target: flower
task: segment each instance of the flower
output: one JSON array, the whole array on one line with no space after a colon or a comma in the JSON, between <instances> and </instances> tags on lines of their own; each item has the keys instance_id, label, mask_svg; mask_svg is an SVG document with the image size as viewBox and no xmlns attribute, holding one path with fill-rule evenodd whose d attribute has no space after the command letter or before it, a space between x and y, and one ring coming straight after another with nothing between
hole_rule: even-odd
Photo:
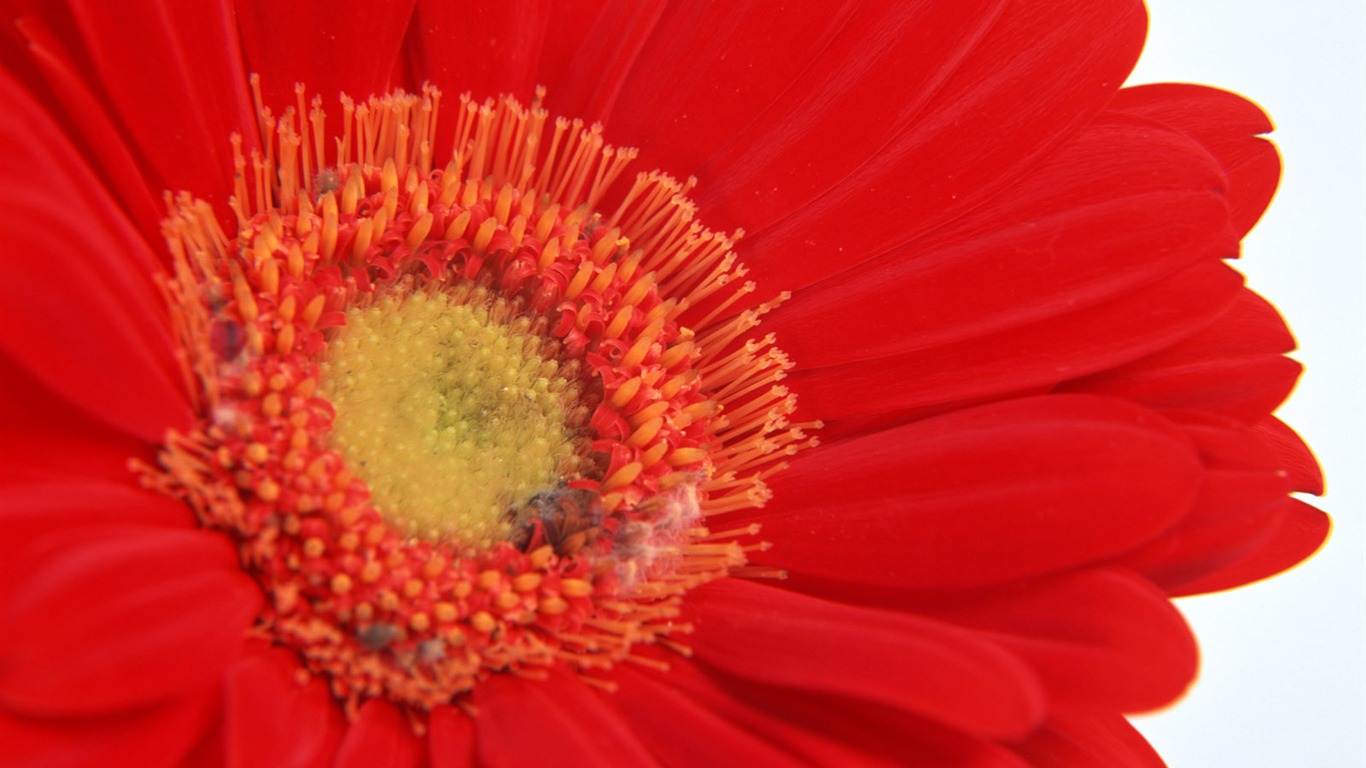
<instances>
[{"instance_id":1,"label":"flower","mask_svg":"<svg viewBox=\"0 0 1366 768\"><path fill-rule=\"evenodd\" d=\"M1326 517L1288 494L1321 486L1309 449L1271 415L1298 375L1284 323L1225 263L1271 198L1280 168L1260 110L1236 96L1192 85L1118 89L1142 45L1142 4L996 2L842 8L826 17L693 5L534 9L421 2L315 14L246 2L224 7L51 5L15 10L5 43L4 243L5 482L0 727L21 762L167 764L673 763L1158 764L1120 714L1162 706L1182 692L1195 671L1195 645L1169 597L1254 582L1306 558L1326 536ZM481 344L517 349L512 366L475 368L462 393L545 395L537 420L508 422L545 442L550 475L575 481L520 501L511 518L426 535L431 518L381 519L384 449L292 417L319 385L341 420L367 397L308 366L367 366L382 401L399 399L380 354L464 309L488 306L487 316L458 316ZM494 128L536 119L538 84L548 113L604 124L563 134L583 158L519 187ZM675 243L648 221L692 222L711 250L684 260L717 271L712 296L690 278L632 290L631 254L663 276ZM375 99L354 121L356 156L325 146L315 165L286 153L296 138L338 136L338 92ZM642 359L696 378L647 381L667 410L631 424L639 392L623 394ZM400 136L431 129L435 171L448 168L442 146L464 149L451 198ZM639 149L642 195L614 186L604 142ZM475 97L452 118L423 121L423 82ZM295 81L327 97L327 129L304 123ZM514 236L517 194L551 187L560 210L528 204L525 230ZM667 484L642 457L661 444L681 471ZM579 273L624 319L569 294ZM378 622L346 599L378 583L370 610L404 622ZM455 626L480 658L460 667L454 636L428 633ZM436 344L399 359L459 364ZM820 446L786 423L821 420ZM544 369L549 359L593 369L592 377ZM338 553L385 551L380 569ZM442 240L422 228L442 200ZM757 451L726 479L736 445ZM789 458L762 450L784 440L801 450ZM331 486L303 483L316 460ZM572 218L586 201L602 218Z\"/></svg>"}]
</instances>

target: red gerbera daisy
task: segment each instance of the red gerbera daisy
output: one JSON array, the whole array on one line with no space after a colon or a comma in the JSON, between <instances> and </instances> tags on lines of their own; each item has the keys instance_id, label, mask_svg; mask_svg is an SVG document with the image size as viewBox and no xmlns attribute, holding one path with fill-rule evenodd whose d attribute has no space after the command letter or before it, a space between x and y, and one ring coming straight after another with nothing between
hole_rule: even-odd
<instances>
[{"instance_id":1,"label":"red gerbera daisy","mask_svg":"<svg viewBox=\"0 0 1366 768\"><path fill-rule=\"evenodd\" d=\"M666 764L1161 765L1122 715L1171 702L1195 674L1195 644L1169 597L1231 587L1271 575L1307 557L1327 535L1326 517L1288 494L1322 484L1309 449L1271 414L1298 376L1284 322L1226 263L1271 197L1280 169L1265 116L1242 98L1194 85L1120 89L1144 38L1141 2L843 4L812 15L771 4L570 3L550 7L418 1L298 10L251 2L189 8L174 4L20 3L9 9L4 54L4 481L0 737L19 764L394 765Z\"/></svg>"}]
</instances>

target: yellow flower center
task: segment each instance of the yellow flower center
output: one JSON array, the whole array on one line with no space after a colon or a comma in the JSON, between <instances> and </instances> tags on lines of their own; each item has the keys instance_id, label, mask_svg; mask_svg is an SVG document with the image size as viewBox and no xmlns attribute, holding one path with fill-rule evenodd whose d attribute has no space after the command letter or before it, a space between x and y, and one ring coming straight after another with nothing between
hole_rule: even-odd
<instances>
[{"instance_id":1,"label":"yellow flower center","mask_svg":"<svg viewBox=\"0 0 1366 768\"><path fill-rule=\"evenodd\" d=\"M330 441L368 486L376 506L389 520L400 522L416 534L449 539L467 546L486 546L509 535L512 521L508 511L562 484L578 467L574 430L566 422L566 412L576 404L576 386L558 375L558 361L541 356L547 341L531 332L528 319L508 325L493 315L509 313L507 306L457 303L446 293L418 293L405 297L389 295L369 306L348 308L345 327L329 342L321 371L321 388L337 411Z\"/></svg>"}]
</instances>

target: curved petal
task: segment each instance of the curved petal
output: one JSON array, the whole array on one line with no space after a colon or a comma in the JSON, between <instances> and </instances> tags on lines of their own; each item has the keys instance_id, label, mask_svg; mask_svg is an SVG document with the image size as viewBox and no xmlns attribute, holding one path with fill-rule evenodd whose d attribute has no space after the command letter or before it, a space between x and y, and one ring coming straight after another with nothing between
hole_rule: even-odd
<instances>
[{"instance_id":1,"label":"curved petal","mask_svg":"<svg viewBox=\"0 0 1366 768\"><path fill-rule=\"evenodd\" d=\"M1008 751L985 740L884 705L810 691L795 696L790 688L770 686L673 656L666 657L670 667L667 672L646 671L642 673L664 687L674 689L707 710L790 753L799 765L903 766L912 765L922 768L1025 768L1025 763Z\"/></svg>"},{"instance_id":2,"label":"curved petal","mask_svg":"<svg viewBox=\"0 0 1366 768\"><path fill-rule=\"evenodd\" d=\"M653 766L659 764L645 747L639 743L630 726L610 708L595 697L589 685L562 670L556 670L545 680L529 680L506 675L497 675L483 681L474 693L474 704L480 710L475 722L478 764L490 768L514 768L527 765L548 766L602 766L625 765ZM546 744L556 745L553 750L546 750Z\"/></svg>"},{"instance_id":3,"label":"curved petal","mask_svg":"<svg viewBox=\"0 0 1366 768\"><path fill-rule=\"evenodd\" d=\"M785 350L806 367L822 367L905 353L1002 332L1100 304L1153 284L1199 262L1237 254L1237 241L1229 232L1222 174L1203 149L1187 138L1136 118L1108 117L1088 127L1028 177L951 226L802 291L764 320L764 325L779 334ZM809 269L840 269L844 259L789 260L790 272L808 263L825 262ZM811 276L784 274L783 288L804 285Z\"/></svg>"},{"instance_id":4,"label":"curved petal","mask_svg":"<svg viewBox=\"0 0 1366 768\"><path fill-rule=\"evenodd\" d=\"M235 0L234 9L248 69L259 76L264 103L277 114L296 103L294 84L302 82L310 93L322 96L325 105L333 104L341 91L361 100L373 94L382 94L391 89L394 70L400 62L400 49L412 13L414 0L345 0L323 4L265 2L261 0Z\"/></svg>"},{"instance_id":5,"label":"curved petal","mask_svg":"<svg viewBox=\"0 0 1366 768\"><path fill-rule=\"evenodd\" d=\"M712 228L742 227L757 236L745 242L744 259L758 277L789 275L790 263L835 255L848 268L935 229L992 198L1023 176L1103 108L1137 59L1146 28L1146 11L1137 0L1071 1L1044 5L1023 0L1009 2L1001 16L922 103L886 146L864 147L860 165L808 163L808 156L824 157L811 141L858 145L833 133L808 132L801 141L781 141L774 151L750 144L744 137L767 141L766 131L783 138L787 115L771 109L772 122L745 133L700 171L697 201ZM887 110L880 91L865 92L862 109L877 115ZM808 109L824 109L823 99L811 98ZM837 113L826 120L855 121L853 116ZM783 278L775 284L799 287L804 283ZM939 68L943 63L930 59L918 65Z\"/></svg>"},{"instance_id":6,"label":"curved petal","mask_svg":"<svg viewBox=\"0 0 1366 768\"><path fill-rule=\"evenodd\" d=\"M1119 90L1110 106L1111 110L1139 115L1159 121L1196 139L1218 160L1229 180L1229 199L1236 234L1241 237L1249 231L1265 210L1276 190L1281 170L1280 158L1273 144L1259 136L1272 130L1272 122L1256 104L1235 94L1201 85L1164 83L1138 86Z\"/></svg>"},{"instance_id":7,"label":"curved petal","mask_svg":"<svg viewBox=\"0 0 1366 768\"><path fill-rule=\"evenodd\" d=\"M226 537L201 531L92 526L63 532L61 546L52 549L26 576L23 588L0 605L0 617L6 629L0 642L0 703L9 710L36 715L75 716L127 710L216 685L226 667L240 651L246 630L260 609L260 588L238 569L236 552Z\"/></svg>"},{"instance_id":8,"label":"curved petal","mask_svg":"<svg viewBox=\"0 0 1366 768\"><path fill-rule=\"evenodd\" d=\"M1047 726L1015 748L1035 766L1065 766L1069 768L1166 768L1165 764L1143 737L1119 714L1084 710L1056 713Z\"/></svg>"},{"instance_id":9,"label":"curved petal","mask_svg":"<svg viewBox=\"0 0 1366 768\"><path fill-rule=\"evenodd\" d=\"M446 705L433 709L429 717L428 753L432 768L469 768L473 765L475 729L473 718L452 706Z\"/></svg>"},{"instance_id":10,"label":"curved petal","mask_svg":"<svg viewBox=\"0 0 1366 768\"><path fill-rule=\"evenodd\" d=\"M1278 511L1275 527L1258 547L1220 569L1194 580L1173 585L1171 589L1174 596L1183 596L1215 592L1241 586L1273 576L1295 566L1308 558L1323 545L1331 530L1331 521L1327 515L1313 506L1292 498L1285 500Z\"/></svg>"},{"instance_id":11,"label":"curved petal","mask_svg":"<svg viewBox=\"0 0 1366 768\"><path fill-rule=\"evenodd\" d=\"M723 761L743 766L783 768L794 765L795 757L781 749L780 745L767 741L675 688L622 665L612 674L619 687L609 699L631 723L634 732L664 765L695 765L718 764Z\"/></svg>"},{"instance_id":12,"label":"curved petal","mask_svg":"<svg viewBox=\"0 0 1366 768\"><path fill-rule=\"evenodd\" d=\"M827 423L827 434L847 433L913 418L923 412L1042 387L1133 361L1171 345L1209 325L1235 299L1242 286L1242 275L1221 263L1199 264L1156 284L1092 307L981 337L895 356L824 368L797 367L789 378L807 413L816 414Z\"/></svg>"},{"instance_id":13,"label":"curved petal","mask_svg":"<svg viewBox=\"0 0 1366 768\"><path fill-rule=\"evenodd\" d=\"M4 744L6 761L14 765L39 766L46 768L86 768L93 766L140 768L171 768L185 765L185 758L218 716L217 690L190 697L171 700L149 708L86 719L43 720L18 716L0 709L0 744Z\"/></svg>"},{"instance_id":14,"label":"curved petal","mask_svg":"<svg viewBox=\"0 0 1366 768\"><path fill-rule=\"evenodd\" d=\"M688 596L689 615L695 619L695 631L687 640L700 661L756 682L858 698L891 705L959 729L982 736L1018 736L1028 732L1043 715L1041 693L1030 670L1011 655L950 625L909 615L843 605L734 579L725 579L694 589Z\"/></svg>"},{"instance_id":15,"label":"curved petal","mask_svg":"<svg viewBox=\"0 0 1366 768\"><path fill-rule=\"evenodd\" d=\"M1137 574L1114 569L1078 571L1058 578L1005 591L936 612L942 618L990 633L991 640L1025 660L1044 682L1049 698L1049 709L1074 707L1105 711L1143 711L1169 703L1186 689L1196 673L1197 653L1194 636L1165 593Z\"/></svg>"},{"instance_id":16,"label":"curved petal","mask_svg":"<svg viewBox=\"0 0 1366 768\"><path fill-rule=\"evenodd\" d=\"M771 481L782 508L749 515L764 524L762 536L774 546L752 559L800 574L850 583L913 589L985 585L1069 568L1115 555L1150 540L1185 516L1199 489L1200 463L1189 441L1174 425L1152 412L1121 401L1079 396L1046 396L984 406L829 445L801 455Z\"/></svg>"},{"instance_id":17,"label":"curved petal","mask_svg":"<svg viewBox=\"0 0 1366 768\"><path fill-rule=\"evenodd\" d=\"M1288 499L1290 489L1283 469L1251 429L1220 416L1198 412L1168 412L1168 416L1179 423L1199 452L1204 466L1200 491L1188 516L1154 541L1119 559L1123 564L1141 572L1160 585L1167 586L1193 580L1233 562L1260 546L1274 532L1278 522L1278 513Z\"/></svg>"},{"instance_id":18,"label":"curved petal","mask_svg":"<svg viewBox=\"0 0 1366 768\"><path fill-rule=\"evenodd\" d=\"M1278 463L1285 468L1294 491L1320 495L1324 492L1324 480L1322 470L1312 452L1303 439L1290 427L1273 416L1262 420L1254 428L1263 442L1277 457Z\"/></svg>"},{"instance_id":19,"label":"curved petal","mask_svg":"<svg viewBox=\"0 0 1366 768\"><path fill-rule=\"evenodd\" d=\"M1295 342L1275 308L1250 290L1244 290L1214 323L1189 338L1159 352L1123 366L1059 385L1060 391L1089 392L1128 399L1155 408L1206 410L1235 418L1250 424L1259 422L1284 400L1298 379L1301 365L1283 355L1294 349Z\"/></svg>"},{"instance_id":20,"label":"curved petal","mask_svg":"<svg viewBox=\"0 0 1366 768\"><path fill-rule=\"evenodd\" d=\"M0 480L5 486L22 482L73 482L83 480L96 480L118 484L130 483L136 478L128 464L132 457L150 463L156 460L151 445L120 430L112 428L81 411L36 380L4 353L0 353L0 427L7 439L0 440Z\"/></svg>"},{"instance_id":21,"label":"curved petal","mask_svg":"<svg viewBox=\"0 0 1366 768\"><path fill-rule=\"evenodd\" d=\"M555 93L548 95L547 102L558 114L583 118L589 121L603 121L610 115L626 77L631 73L652 32L660 22L665 5L664 0L606 0L591 25L584 30L582 38L572 57L566 61Z\"/></svg>"},{"instance_id":22,"label":"curved petal","mask_svg":"<svg viewBox=\"0 0 1366 768\"><path fill-rule=\"evenodd\" d=\"M333 700L325 680L316 677L304 684L299 681L300 665L290 653L280 648L248 656L228 669L225 678L223 725L226 768L252 768L256 766L275 766L279 768L320 768L331 765L346 726L341 710Z\"/></svg>"},{"instance_id":23,"label":"curved petal","mask_svg":"<svg viewBox=\"0 0 1366 768\"><path fill-rule=\"evenodd\" d=\"M414 734L411 724L395 706L385 699L373 698L364 703L347 730L337 753L333 768L419 768L425 761L424 742Z\"/></svg>"},{"instance_id":24,"label":"curved petal","mask_svg":"<svg viewBox=\"0 0 1366 768\"><path fill-rule=\"evenodd\" d=\"M72 14L108 100L163 189L188 190L225 213L234 173L229 136L235 132L242 133L247 148L256 146L256 125L230 4L201 6L162 0L142 0L115 6L96 0L72 0Z\"/></svg>"},{"instance_id":25,"label":"curved petal","mask_svg":"<svg viewBox=\"0 0 1366 768\"><path fill-rule=\"evenodd\" d=\"M55 5L29 9L12 20L23 60L34 68L34 75L19 79L34 90L35 98L42 99L33 83L43 82L52 96L44 101L73 144L77 146L142 234L152 243L160 239L159 227L163 214L159 188L154 189L144 176L138 157L96 93L97 78L79 46L67 8Z\"/></svg>"},{"instance_id":26,"label":"curved petal","mask_svg":"<svg viewBox=\"0 0 1366 768\"><path fill-rule=\"evenodd\" d=\"M53 553L67 546L73 535L88 536L80 530L89 527L136 526L154 530L189 530L196 526L193 515L185 505L177 500L141 489L132 484L58 476L54 478L28 479L4 484L4 504L0 506L0 596L0 603L7 604L17 595L31 588L27 579L36 570L41 569Z\"/></svg>"},{"instance_id":27,"label":"curved petal","mask_svg":"<svg viewBox=\"0 0 1366 768\"><path fill-rule=\"evenodd\" d=\"M669 9L627 82L609 126L670 172L702 175L715 202L736 197L748 200L748 222L768 222L778 215L769 207L808 201L851 172L911 125L929 100L973 53L1003 13L1004 0L972 0L951 4L924 2L889 4L832 3L820 13L793 13L777 2L748 3L740 7L679 4ZM748 192L757 186L764 187L763 198Z\"/></svg>"},{"instance_id":28,"label":"curved petal","mask_svg":"<svg viewBox=\"0 0 1366 768\"><path fill-rule=\"evenodd\" d=\"M165 307L150 277L158 269L156 259L61 132L7 74L0 74L0 88L11 111L0 125L0 172L17 182L0 187L0 230L5 278L0 281L0 327L4 327L3 351L49 388L102 421L152 443L161 440L167 427L188 425L191 416L174 357Z\"/></svg>"}]
</instances>

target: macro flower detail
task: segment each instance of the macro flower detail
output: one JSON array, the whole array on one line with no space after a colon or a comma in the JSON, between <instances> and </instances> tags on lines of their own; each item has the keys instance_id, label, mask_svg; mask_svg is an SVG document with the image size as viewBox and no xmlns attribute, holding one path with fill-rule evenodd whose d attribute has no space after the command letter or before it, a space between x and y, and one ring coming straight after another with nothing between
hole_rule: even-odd
<instances>
[{"instance_id":1,"label":"macro flower detail","mask_svg":"<svg viewBox=\"0 0 1366 768\"><path fill-rule=\"evenodd\" d=\"M439 118L439 92L428 87L421 96L401 92L346 105L335 163L326 155L321 99L276 118L264 107L259 118L279 139L250 163L236 152L235 241L222 234L210 205L182 197L165 225L175 273L166 290L199 422L189 434L174 434L155 465L143 468L145 484L187 502L205 526L231 535L271 603L257 627L323 677L353 716L366 698L381 696L405 706L418 721L436 705L459 703L490 673L542 674L558 662L608 690L616 684L591 674L629 657L636 646L658 642L686 653L678 605L689 588L739 572L760 524L725 529L725 514L764 504L770 494L762 478L815 439L789 421L795 398L775 383L791 365L770 338L747 338L771 304L730 316L724 309L756 288L743 281L728 238L700 227L678 181L643 172L610 216L593 209L635 155L603 144L599 129L548 116L538 103L460 101L453 160L434 168L431 129ZM684 310L711 304L692 328L678 323Z\"/></svg>"},{"instance_id":2,"label":"macro flower detail","mask_svg":"<svg viewBox=\"0 0 1366 768\"><path fill-rule=\"evenodd\" d=\"M16 765L701 765L1158 766L1162 761L1123 717L1171 703L1193 680L1197 645L1170 598L1249 584L1307 559L1327 536L1327 516L1291 493L1323 490L1311 451L1273 412L1299 376L1285 322L1229 265L1276 189L1280 165L1263 112L1241 97L1193 84L1121 88L1142 46L1146 17L1139 1L844 4L802 15L775 3L357 3L325 8L256 3L71 3L9 3L1 51L4 270L0 299L4 502L0 514L0 739Z\"/></svg>"}]
</instances>

